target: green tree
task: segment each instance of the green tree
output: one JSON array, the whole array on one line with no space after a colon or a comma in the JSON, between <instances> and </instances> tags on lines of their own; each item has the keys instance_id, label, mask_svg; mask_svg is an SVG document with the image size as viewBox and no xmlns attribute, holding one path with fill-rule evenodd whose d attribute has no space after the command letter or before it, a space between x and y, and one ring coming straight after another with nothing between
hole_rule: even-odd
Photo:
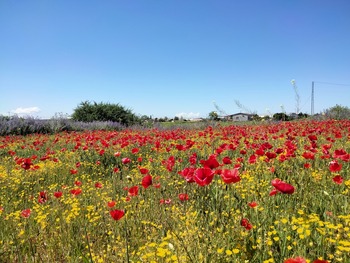
<instances>
[{"instance_id":1,"label":"green tree","mask_svg":"<svg viewBox=\"0 0 350 263\"><path fill-rule=\"evenodd\" d=\"M273 115L273 119L275 120L282 121L289 121L289 116L286 114L282 112L283 113L276 113Z\"/></svg>"},{"instance_id":2,"label":"green tree","mask_svg":"<svg viewBox=\"0 0 350 263\"><path fill-rule=\"evenodd\" d=\"M209 113L208 118L211 120L216 120L214 121L219 120L219 117L216 111L213 111Z\"/></svg>"},{"instance_id":3,"label":"green tree","mask_svg":"<svg viewBox=\"0 0 350 263\"><path fill-rule=\"evenodd\" d=\"M102 103L103 102L98 103L94 102L92 103L88 101L85 101L80 103L74 110L72 115L72 119L76 121L90 122L95 121L111 121L120 123L127 126L134 124L139 122L139 118L130 110L118 104Z\"/></svg>"},{"instance_id":4,"label":"green tree","mask_svg":"<svg viewBox=\"0 0 350 263\"><path fill-rule=\"evenodd\" d=\"M325 110L324 113L328 118L340 120L341 119L350 119L350 108L346 106L342 106L337 104L337 105Z\"/></svg>"}]
</instances>

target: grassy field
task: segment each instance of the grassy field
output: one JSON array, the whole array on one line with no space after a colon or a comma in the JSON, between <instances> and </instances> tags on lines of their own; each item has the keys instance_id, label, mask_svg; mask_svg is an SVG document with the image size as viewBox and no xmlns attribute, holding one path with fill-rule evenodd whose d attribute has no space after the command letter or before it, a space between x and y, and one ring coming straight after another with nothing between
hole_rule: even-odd
<instances>
[{"instance_id":1,"label":"grassy field","mask_svg":"<svg viewBox=\"0 0 350 263\"><path fill-rule=\"evenodd\" d=\"M193 129L176 128L165 130L154 129L111 131L70 132L46 135L10 136L0 137L0 262L265 262L350 262L350 180L349 176L350 144L350 121L315 121L285 122L266 125L212 126Z\"/></svg>"}]
</instances>

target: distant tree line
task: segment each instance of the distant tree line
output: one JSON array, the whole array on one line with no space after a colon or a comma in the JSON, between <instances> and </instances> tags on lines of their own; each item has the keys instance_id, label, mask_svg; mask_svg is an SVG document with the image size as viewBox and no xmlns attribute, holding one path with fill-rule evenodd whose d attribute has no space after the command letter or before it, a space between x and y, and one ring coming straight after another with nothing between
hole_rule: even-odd
<instances>
[{"instance_id":1,"label":"distant tree line","mask_svg":"<svg viewBox=\"0 0 350 263\"><path fill-rule=\"evenodd\" d=\"M163 122L169 123L172 121L178 123L185 122L184 118L175 117L172 120L167 117L154 119L151 117L144 115L140 117L136 115L130 110L118 104L82 102L78 106L74 111L72 118L62 115L56 115L51 119L47 120L37 119L30 117L25 118L16 116L0 116L0 136L9 135L25 135L35 133L51 134L64 131L105 130L121 130L130 126L135 129L149 127L149 128L156 127L162 128L159 124ZM254 113L252 120L257 121L264 120L287 121L311 117L321 119L350 119L350 109L345 106L337 105L327 109L322 114L318 114L311 116L305 113L293 114L288 115L285 113L275 113L272 117L268 116L261 117ZM211 112L206 120L215 121L221 120L216 112Z\"/></svg>"}]
</instances>

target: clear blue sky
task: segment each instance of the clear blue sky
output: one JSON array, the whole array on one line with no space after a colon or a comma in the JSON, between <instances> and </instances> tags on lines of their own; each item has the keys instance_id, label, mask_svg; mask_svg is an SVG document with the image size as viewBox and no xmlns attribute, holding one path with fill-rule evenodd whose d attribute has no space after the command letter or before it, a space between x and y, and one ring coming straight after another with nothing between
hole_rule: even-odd
<instances>
[{"instance_id":1,"label":"clear blue sky","mask_svg":"<svg viewBox=\"0 0 350 263\"><path fill-rule=\"evenodd\" d=\"M107 0L101 1L70 1L66 0L52 1L0 1L0 114L28 113L35 117L48 118L59 112L69 114L83 101L118 103L138 114L156 117L193 116L207 117L209 112L216 110L213 101L226 113L245 111L237 105L236 100L250 111L263 115L282 111L281 104L286 112L295 112L297 102L291 80L295 79L300 99L299 106L302 112L310 113L311 103L311 83L315 80L315 114L335 105L350 106L350 87L323 83L350 84L350 0L344 0L265 0L242 0L152 1Z\"/></svg>"}]
</instances>

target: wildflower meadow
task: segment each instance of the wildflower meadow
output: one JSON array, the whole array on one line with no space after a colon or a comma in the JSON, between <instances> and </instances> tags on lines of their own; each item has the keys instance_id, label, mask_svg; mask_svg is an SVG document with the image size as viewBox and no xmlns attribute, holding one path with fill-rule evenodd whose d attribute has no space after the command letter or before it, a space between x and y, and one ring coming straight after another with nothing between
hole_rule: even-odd
<instances>
[{"instance_id":1,"label":"wildflower meadow","mask_svg":"<svg viewBox=\"0 0 350 263\"><path fill-rule=\"evenodd\" d=\"M306 120L302 121L247 125L215 125L197 129L125 129L118 131L103 131L62 132L55 134L10 135L0 137L0 262L264 262L308 262L312 263L339 262L350 262L350 175L349 171L350 149L350 120L326 120L320 121Z\"/></svg>"}]
</instances>

